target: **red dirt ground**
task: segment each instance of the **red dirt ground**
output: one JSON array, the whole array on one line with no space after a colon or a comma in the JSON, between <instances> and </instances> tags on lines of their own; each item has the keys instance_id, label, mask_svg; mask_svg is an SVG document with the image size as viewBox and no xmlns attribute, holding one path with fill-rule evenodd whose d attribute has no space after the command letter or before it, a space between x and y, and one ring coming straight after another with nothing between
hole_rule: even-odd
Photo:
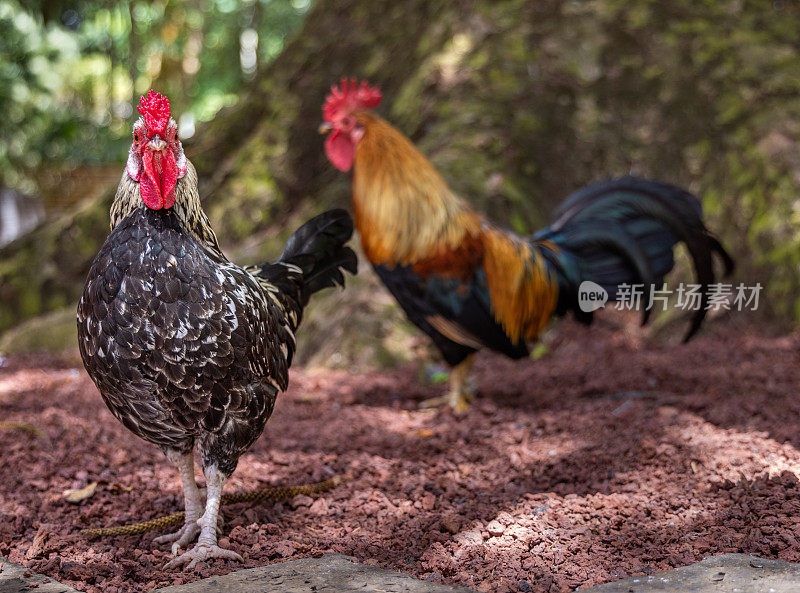
<instances>
[{"instance_id":1,"label":"red dirt ground","mask_svg":"<svg viewBox=\"0 0 800 593\"><path fill-rule=\"evenodd\" d=\"M482 591L561 591L688 564L715 553L742 552L800 562L800 494L797 476L800 472L800 336L772 338L716 323L689 345L653 343L633 332L563 325L542 360L515 362L484 353L475 367L482 397L466 415L416 410L419 399L436 395L443 387L419 383L417 366L359 376L341 372L294 369L290 391L280 398L264 435L243 458L227 489L232 491L265 485L306 483L335 474L348 474L344 484L315 500L304 497L276 505L227 507L223 544L242 554L246 567L327 552L350 554L360 561ZM33 423L46 437L13 430L0 430L3 468L0 484L0 554L86 592L143 591L242 568L219 560L192 573L161 569L170 556L166 547L152 544L153 534L89 540L77 533L80 528L138 521L181 509L179 480L160 452L128 433L106 410L84 370L43 358L17 358L0 371L0 419ZM99 481L95 494L76 506L63 500L62 491Z\"/></svg>"}]
</instances>

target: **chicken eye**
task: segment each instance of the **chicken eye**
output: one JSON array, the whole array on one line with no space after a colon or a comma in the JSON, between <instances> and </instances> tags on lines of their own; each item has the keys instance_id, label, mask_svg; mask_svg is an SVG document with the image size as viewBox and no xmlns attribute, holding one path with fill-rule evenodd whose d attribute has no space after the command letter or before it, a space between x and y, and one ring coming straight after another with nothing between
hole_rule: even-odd
<instances>
[{"instance_id":1,"label":"chicken eye","mask_svg":"<svg viewBox=\"0 0 800 593\"><path fill-rule=\"evenodd\" d=\"M133 135L134 142L137 143L140 141L140 137L138 132L135 131Z\"/></svg>"}]
</instances>

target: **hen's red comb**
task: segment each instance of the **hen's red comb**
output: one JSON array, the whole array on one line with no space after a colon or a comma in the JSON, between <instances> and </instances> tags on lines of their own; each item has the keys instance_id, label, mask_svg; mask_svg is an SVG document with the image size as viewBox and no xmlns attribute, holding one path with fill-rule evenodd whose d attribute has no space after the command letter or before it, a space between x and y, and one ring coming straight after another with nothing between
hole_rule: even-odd
<instances>
[{"instance_id":1,"label":"hen's red comb","mask_svg":"<svg viewBox=\"0 0 800 593\"><path fill-rule=\"evenodd\" d=\"M148 130L152 133L164 134L170 117L170 104L167 97L151 89L150 88L146 96L140 96L140 104L137 108L139 112L144 118Z\"/></svg>"},{"instance_id":2,"label":"hen's red comb","mask_svg":"<svg viewBox=\"0 0 800 593\"><path fill-rule=\"evenodd\" d=\"M339 112L350 112L356 110L370 109L375 107L382 101L382 95L379 89L371 86L364 80L359 87L357 80L343 77L341 81L341 87L331 86L331 92L327 97L323 109L323 119L331 123Z\"/></svg>"}]
</instances>

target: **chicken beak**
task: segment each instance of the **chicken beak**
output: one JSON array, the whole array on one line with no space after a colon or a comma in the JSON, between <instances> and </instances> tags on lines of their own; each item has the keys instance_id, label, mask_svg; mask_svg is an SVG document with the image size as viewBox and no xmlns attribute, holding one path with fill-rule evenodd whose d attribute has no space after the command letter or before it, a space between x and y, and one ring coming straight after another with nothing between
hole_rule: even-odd
<instances>
[{"instance_id":1,"label":"chicken beak","mask_svg":"<svg viewBox=\"0 0 800 593\"><path fill-rule=\"evenodd\" d=\"M166 142L162 139L156 134L153 139L149 142L147 147L153 151L158 152L162 150L166 147Z\"/></svg>"},{"instance_id":2,"label":"chicken beak","mask_svg":"<svg viewBox=\"0 0 800 593\"><path fill-rule=\"evenodd\" d=\"M324 122L319 126L318 131L321 134L325 134L329 133L332 129L333 127L331 123L327 122Z\"/></svg>"}]
</instances>

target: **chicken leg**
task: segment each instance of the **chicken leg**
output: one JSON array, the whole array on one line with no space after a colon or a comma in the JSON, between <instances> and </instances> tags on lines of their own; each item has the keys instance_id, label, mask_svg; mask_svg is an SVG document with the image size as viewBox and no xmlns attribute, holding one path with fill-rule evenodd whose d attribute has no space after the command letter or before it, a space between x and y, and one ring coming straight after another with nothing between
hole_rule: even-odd
<instances>
[{"instance_id":1,"label":"chicken leg","mask_svg":"<svg viewBox=\"0 0 800 593\"><path fill-rule=\"evenodd\" d=\"M450 375L450 391L445 395L424 400L420 405L420 408L430 408L437 407L444 404L448 404L455 413L461 413L467 411L470 406L470 402L475 398L475 388L469 385L469 376L472 366L474 358L474 354L470 354L460 363L453 368Z\"/></svg>"},{"instance_id":2,"label":"chicken leg","mask_svg":"<svg viewBox=\"0 0 800 593\"><path fill-rule=\"evenodd\" d=\"M202 497L195 480L193 453L182 454L175 450L169 450L166 457L177 467L181 478L184 496L185 512L185 523L177 532L155 538L154 543L161 544L173 542L172 549L173 555L177 555L178 550L194 540L200 532L200 528L197 523L203 512Z\"/></svg>"},{"instance_id":3,"label":"chicken leg","mask_svg":"<svg viewBox=\"0 0 800 593\"><path fill-rule=\"evenodd\" d=\"M234 551L221 548L217 545L217 524L222 490L227 477L218 470L215 465L204 468L207 486L207 495L205 511L201 517L196 521L196 525L200 527L200 533L197 543L193 548L175 558L165 565L166 569L175 568L188 563L188 570L192 569L200 562L213 558L221 558L243 562L242 557Z\"/></svg>"}]
</instances>

